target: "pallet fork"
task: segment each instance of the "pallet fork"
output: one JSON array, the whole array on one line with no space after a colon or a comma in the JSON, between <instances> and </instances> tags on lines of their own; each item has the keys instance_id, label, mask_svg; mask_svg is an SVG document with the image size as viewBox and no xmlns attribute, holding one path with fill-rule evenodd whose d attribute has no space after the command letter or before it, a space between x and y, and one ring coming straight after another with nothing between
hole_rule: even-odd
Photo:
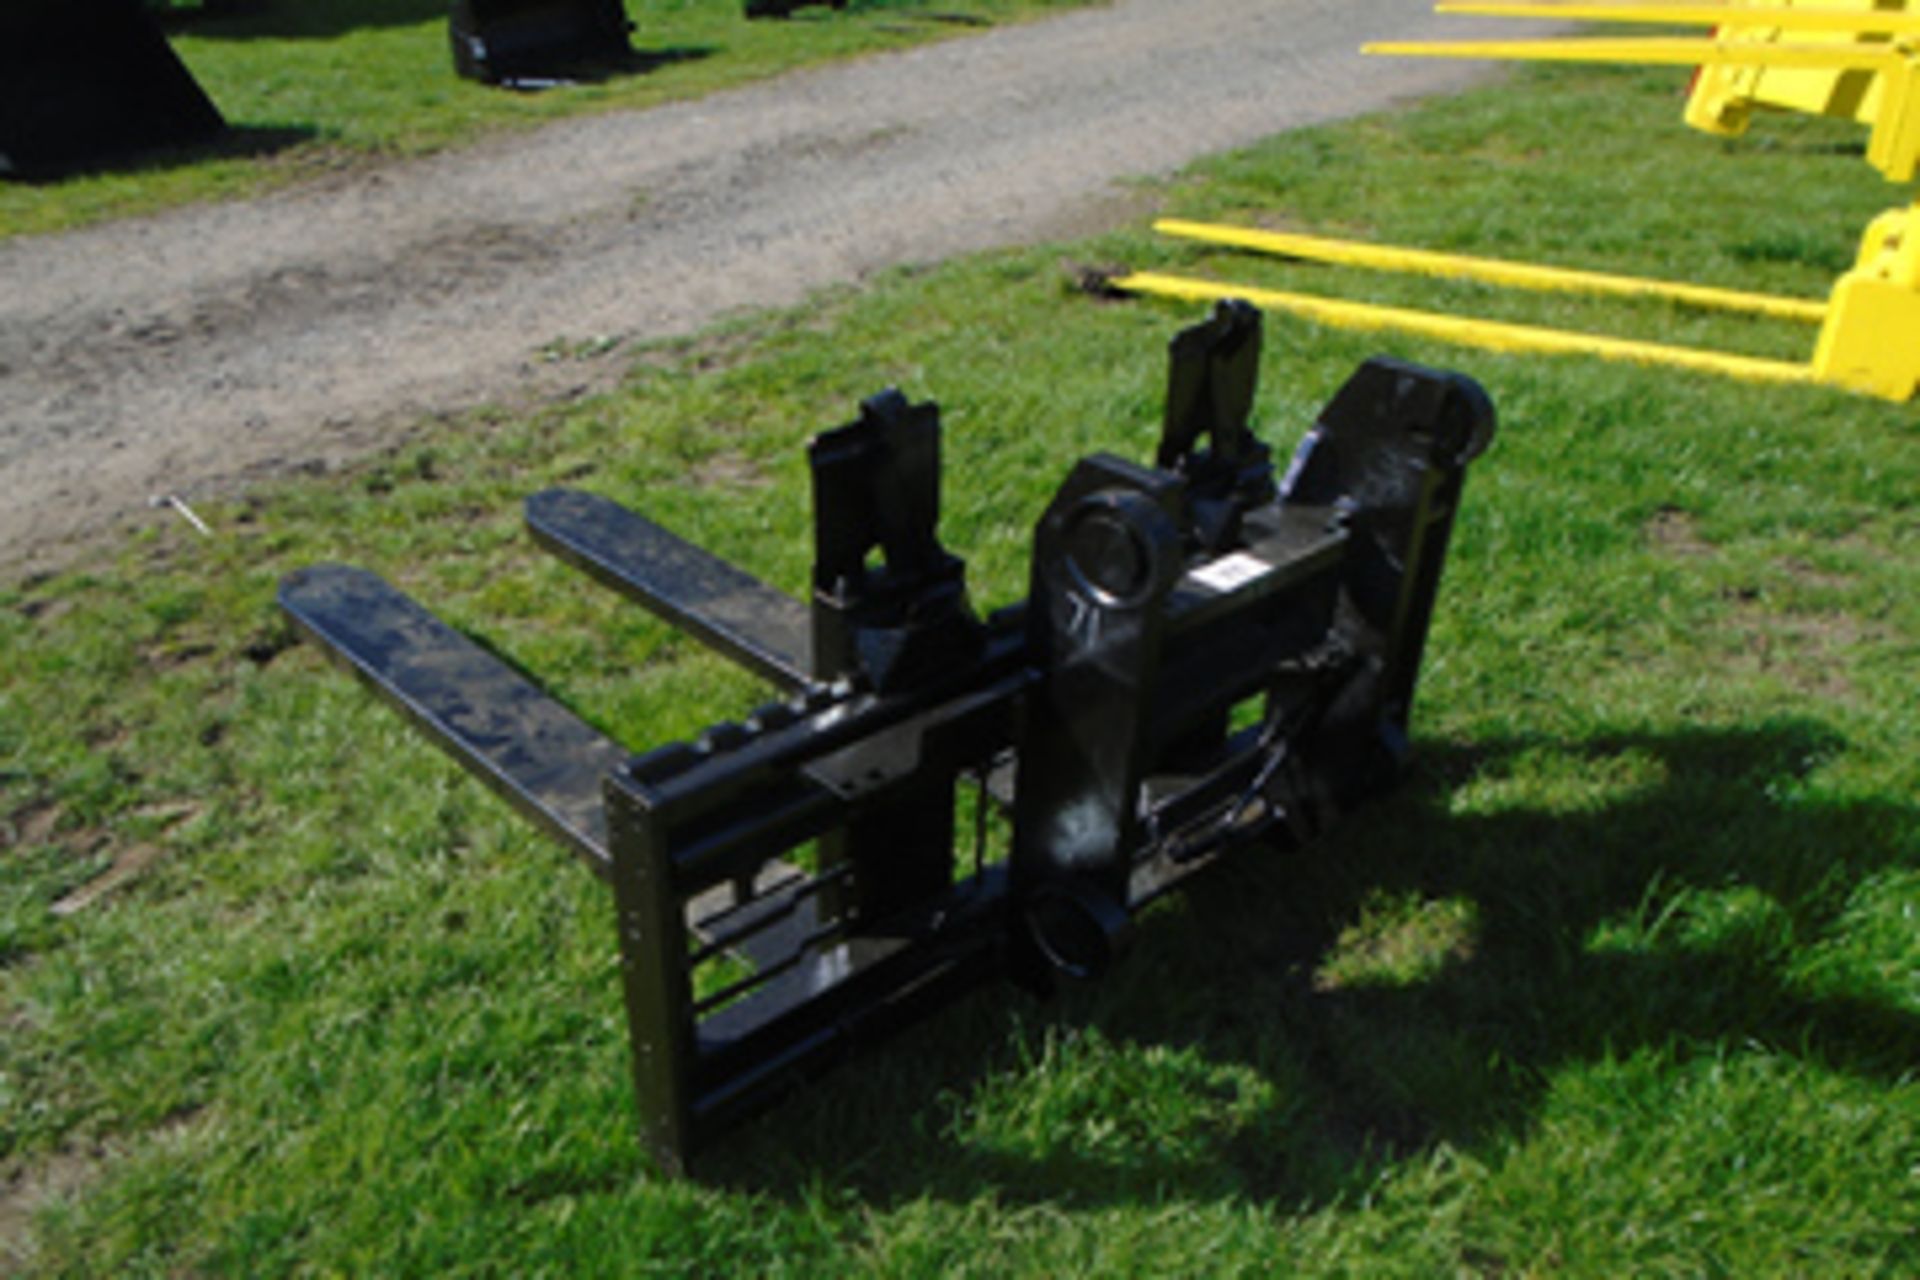
<instances>
[{"instance_id":1,"label":"pallet fork","mask_svg":"<svg viewBox=\"0 0 1920 1280\"><path fill-rule=\"evenodd\" d=\"M1507 287L1604 295L1667 298L1687 305L1820 325L1811 357L1804 363L1375 304L1153 271L1122 272L1103 283L1116 290L1198 301L1239 298L1330 326L1369 331L1393 330L1495 351L1557 355L1582 355L1711 373L1755 382L1831 385L1901 403L1920 391L1920 347L1911 338L1920 328L1920 235L1908 233L1915 224L1914 210L1894 208L1874 220L1864 236L1854 266L1837 281L1827 300L1799 298L1225 225L1164 218L1153 225L1162 233L1206 243L1295 259L1484 282Z\"/></svg>"}]
</instances>

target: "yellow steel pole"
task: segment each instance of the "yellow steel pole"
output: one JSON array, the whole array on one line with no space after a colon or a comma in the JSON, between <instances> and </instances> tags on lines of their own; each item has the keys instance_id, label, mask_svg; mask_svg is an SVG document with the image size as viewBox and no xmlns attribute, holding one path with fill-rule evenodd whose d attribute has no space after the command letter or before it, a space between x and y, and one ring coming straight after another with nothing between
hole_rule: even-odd
<instances>
[{"instance_id":1,"label":"yellow steel pole","mask_svg":"<svg viewBox=\"0 0 1920 1280\"><path fill-rule=\"evenodd\" d=\"M1734 36L1726 39L1647 38L1444 42L1386 42L1362 46L1365 54L1599 63L1669 64L1711 68L1734 67L1841 72L1858 70L1877 73L1881 100L1873 115L1866 160L1891 182L1911 181L1920 165L1920 61L1906 41L1883 42L1772 43Z\"/></svg>"},{"instance_id":2,"label":"yellow steel pole","mask_svg":"<svg viewBox=\"0 0 1920 1280\"><path fill-rule=\"evenodd\" d=\"M1394 330L1465 345L1506 352L1596 356L1600 358L1710 372L1747 380L1774 383L1805 384L1817 382L1810 365L1493 321L1467 319L1413 310L1188 278L1152 272L1134 272L1111 282L1118 289L1196 301L1240 298L1262 307L1286 311L1330 326L1371 331Z\"/></svg>"},{"instance_id":3,"label":"yellow steel pole","mask_svg":"<svg viewBox=\"0 0 1920 1280\"><path fill-rule=\"evenodd\" d=\"M1822 70L1890 70L1905 62L1905 52L1895 45L1757 43L1752 41L1663 37L1601 37L1554 40L1505 40L1410 42L1372 42L1361 47L1364 54L1482 59L1676 65L1744 65Z\"/></svg>"},{"instance_id":4,"label":"yellow steel pole","mask_svg":"<svg viewBox=\"0 0 1920 1280\"><path fill-rule=\"evenodd\" d=\"M1920 13L1889 9L1811 9L1765 6L1676 3L1610 3L1581 0L1443 0L1434 7L1437 13L1500 17L1545 17L1580 21L1623 22L1668 25L1769 28L1796 33L1812 32L1852 34L1920 35Z\"/></svg>"},{"instance_id":5,"label":"yellow steel pole","mask_svg":"<svg viewBox=\"0 0 1920 1280\"><path fill-rule=\"evenodd\" d=\"M1826 318L1826 302L1643 278L1398 247L1370 245L1346 240L1165 218L1152 225L1159 232L1188 239L1321 262L1379 270L1475 280L1506 287L1612 296L1661 298L1700 307L1818 324Z\"/></svg>"},{"instance_id":6,"label":"yellow steel pole","mask_svg":"<svg viewBox=\"0 0 1920 1280\"><path fill-rule=\"evenodd\" d=\"M1758 67L1767 71L1870 71L1877 74L1881 97L1866 144L1866 161L1891 182L1908 182L1920 165L1920 63L1906 39L1864 44L1850 40L1820 44L1785 44L1736 36L1700 40L1653 36L1620 40L1439 40L1435 42L1385 42L1360 47L1363 54L1391 54L1413 58L1501 58L1528 61L1587 61L1591 63L1650 63L1691 67ZM1738 132L1736 125L1724 121L1700 125L1721 132ZM1695 122L1691 106L1687 118Z\"/></svg>"}]
</instances>

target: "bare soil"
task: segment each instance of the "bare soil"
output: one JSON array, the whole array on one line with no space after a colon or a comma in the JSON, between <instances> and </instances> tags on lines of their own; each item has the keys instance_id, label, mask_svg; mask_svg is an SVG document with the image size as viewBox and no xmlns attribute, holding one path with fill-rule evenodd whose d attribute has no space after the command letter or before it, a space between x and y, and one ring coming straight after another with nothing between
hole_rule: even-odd
<instances>
[{"instance_id":1,"label":"bare soil","mask_svg":"<svg viewBox=\"0 0 1920 1280\"><path fill-rule=\"evenodd\" d=\"M1460 87L1486 68L1438 61L1360 58L1366 38L1459 34L1423 0L1117 0L1112 6L793 75L686 104L576 120L416 162L376 166L250 202L197 207L67 234L0 243L0 573L68 565L133 521L175 517L149 507L161 492L193 498L287 470L328 465L389 444L423 418L485 402L528 403L612 377L618 361L542 361L540 352L689 333L734 310L786 304L888 266L1096 230L1145 215L1124 183L1273 133Z\"/></svg>"}]
</instances>

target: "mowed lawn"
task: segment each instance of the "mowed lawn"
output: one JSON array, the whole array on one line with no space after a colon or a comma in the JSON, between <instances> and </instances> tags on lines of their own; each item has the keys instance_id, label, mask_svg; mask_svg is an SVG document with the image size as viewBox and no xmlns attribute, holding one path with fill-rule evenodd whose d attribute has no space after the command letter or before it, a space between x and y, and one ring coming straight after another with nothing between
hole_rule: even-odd
<instances>
[{"instance_id":1,"label":"mowed lawn","mask_svg":"<svg viewBox=\"0 0 1920 1280\"><path fill-rule=\"evenodd\" d=\"M0 183L0 236L57 230L198 201L246 196L299 181L343 179L380 163L567 116L690 98L812 64L899 48L1099 2L1085 0L848 0L844 9L804 7L785 20L746 20L742 0L625 0L638 71L537 92L517 92L458 79L451 59L447 0L235 0L210 14L192 0L177 0L164 23L175 51L228 121L229 133L205 145L163 150L56 183Z\"/></svg>"},{"instance_id":2,"label":"mowed lawn","mask_svg":"<svg viewBox=\"0 0 1920 1280\"><path fill-rule=\"evenodd\" d=\"M368 565L532 672L597 725L637 748L691 734L760 700L754 682L536 551L517 523L522 495L561 482L614 496L797 593L809 566L804 441L889 383L945 409L945 542L970 559L975 599L996 606L1022 592L1032 521L1077 455L1099 448L1146 460L1156 435L1167 337L1199 308L1082 293L1077 269L1125 263L1794 357L1811 350L1812 330L1651 305L1540 299L1267 261L1159 241L1142 226L1087 242L1000 253L904 272L686 341L553 355L622 363L619 391L521 416L482 412L428 428L395 454L202 509L210 537L175 520L72 572L0 587L0 1235L23 1269L53 1274L1892 1275L1920 1274L1920 415L1913 406L1579 359L1502 356L1270 318L1258 423L1286 451L1357 361L1380 350L1473 373L1500 407L1500 437L1470 479L1416 707L1416 776L1307 852L1246 858L1142 919L1136 947L1108 981L1042 1005L1008 990L976 996L736 1134L690 1183L658 1179L635 1145L611 906L602 887L309 647L294 643L271 601L280 574L322 559ZM1163 211L1821 296L1872 214L1904 195L1873 177L1849 125L1773 117L1730 144L1679 125L1681 74L1553 69L1391 115L1283 136L1156 189Z\"/></svg>"}]
</instances>

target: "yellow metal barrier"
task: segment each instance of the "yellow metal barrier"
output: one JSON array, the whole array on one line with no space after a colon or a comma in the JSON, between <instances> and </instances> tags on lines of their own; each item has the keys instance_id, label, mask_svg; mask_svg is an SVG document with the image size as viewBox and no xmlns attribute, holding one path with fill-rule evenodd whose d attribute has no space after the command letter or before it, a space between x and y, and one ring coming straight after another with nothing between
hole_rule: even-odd
<instances>
[{"instance_id":1,"label":"yellow metal barrier","mask_svg":"<svg viewBox=\"0 0 1920 1280\"><path fill-rule=\"evenodd\" d=\"M1381 42L1363 46L1364 53L1402 56L1670 65L1814 72L1831 79L1854 71L1875 77L1878 94L1866 158L1891 181L1911 181L1920 165L1920 60L1906 42L1815 44L1809 39L1792 43L1760 43L1733 36L1705 38L1648 37L1436 42Z\"/></svg>"},{"instance_id":2,"label":"yellow metal barrier","mask_svg":"<svg viewBox=\"0 0 1920 1280\"><path fill-rule=\"evenodd\" d=\"M1813 72L1786 68L1702 66L1688 98L1684 119L1692 128L1731 137L1746 131L1755 105L1873 123L1886 105L1882 77L1858 68L1837 72ZM1920 16L1907 12L1907 0L1838 0L1838 9L1801 9L1795 0L1745 0L1751 21L1742 21L1735 37L1757 43L1777 42L1783 32L1806 33L1801 38L1817 43L1884 45L1889 39L1910 39L1920 32ZM1838 23L1853 21L1851 30Z\"/></svg>"},{"instance_id":3,"label":"yellow metal barrier","mask_svg":"<svg viewBox=\"0 0 1920 1280\"><path fill-rule=\"evenodd\" d=\"M1793 0L1754 0L1728 4L1595 0L1440 0L1433 8L1439 14L1532 18L1558 18L1563 20L1764 29L1791 33L1822 32L1862 36L1920 35L1920 15L1909 11L1902 0L1899 7L1876 6L1872 0L1824 0L1820 8L1796 8Z\"/></svg>"},{"instance_id":4,"label":"yellow metal barrier","mask_svg":"<svg viewBox=\"0 0 1920 1280\"><path fill-rule=\"evenodd\" d=\"M1909 0L1818 0L1818 7L1800 7L1799 0L1733 0L1732 4L1626 2L1610 3L1605 0L1448 0L1435 6L1437 12L1507 17L1551 16L1573 20L1712 26L1736 39L1761 44L1778 43L1785 35L1807 43L1884 45L1890 39L1920 36L1920 14L1909 11ZM1756 105L1872 123L1882 104L1879 76L1859 67L1840 71L1758 66L1708 65L1699 69L1683 116L1689 125L1714 134L1735 135L1744 132Z\"/></svg>"},{"instance_id":5,"label":"yellow metal barrier","mask_svg":"<svg viewBox=\"0 0 1920 1280\"><path fill-rule=\"evenodd\" d=\"M1811 361L1802 364L1608 336L1489 321L1150 272L1133 272L1111 282L1122 290L1197 300L1237 297L1337 327L1396 330L1498 351L1588 355L1779 383L1823 383L1903 402L1920 390L1920 235L1908 235L1909 227L1920 227L1915 210L1897 209L1882 215L1868 229L1854 268L1840 279L1826 303L1597 273L1173 219L1154 224L1162 233L1261 252L1376 269L1468 278L1514 287L1667 298L1690 304L1822 324Z\"/></svg>"},{"instance_id":6,"label":"yellow metal barrier","mask_svg":"<svg viewBox=\"0 0 1920 1280\"><path fill-rule=\"evenodd\" d=\"M1909 399L1920 387L1920 208L1884 212L1868 227L1854 268L1840 278L1834 288L1812 362L1813 371L1820 380L1899 400Z\"/></svg>"},{"instance_id":7,"label":"yellow metal barrier","mask_svg":"<svg viewBox=\"0 0 1920 1280\"><path fill-rule=\"evenodd\" d=\"M1820 324L1814 353L1804 364L1622 338L1468 318L1148 272L1133 273L1112 282L1121 289L1193 299L1236 296L1335 326L1398 330L1501 351L1592 355L1773 382L1829 384L1902 402L1920 392L1920 206L1883 213L1867 230L1853 268L1841 277L1825 302L1563 268L1172 219L1155 224L1164 233L1248 250L1380 270L1469 279L1506 287L1666 299L1689 305ZM1719 132L1737 131L1754 102L1852 116L1872 125L1866 159L1892 181L1908 181L1920 167L1920 14L1908 11L1909 0L1835 0L1815 8L1781 0L1725 4L1646 0L1441 0L1440 12L1716 27L1706 38L1637 37L1368 44L1363 51L1372 54L1694 66L1702 69L1689 110Z\"/></svg>"}]
</instances>

